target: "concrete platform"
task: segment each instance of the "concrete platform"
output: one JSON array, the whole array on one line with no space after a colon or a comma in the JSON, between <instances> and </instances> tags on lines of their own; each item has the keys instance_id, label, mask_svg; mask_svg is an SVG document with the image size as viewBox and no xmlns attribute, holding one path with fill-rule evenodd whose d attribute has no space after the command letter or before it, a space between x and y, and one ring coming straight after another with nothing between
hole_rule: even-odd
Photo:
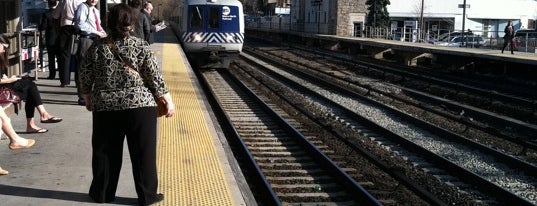
<instances>
[{"instance_id":1,"label":"concrete platform","mask_svg":"<svg viewBox=\"0 0 537 206\"><path fill-rule=\"evenodd\" d=\"M22 136L26 138L34 138L36 142L35 146L26 150L12 151L8 149L9 140L0 140L0 166L9 171L9 175L0 176L0 205L35 205L46 206L95 205L87 194L92 177L91 172L91 114L82 106L77 105L76 89L73 80L70 86L63 88L59 87L59 80L39 79L36 83L41 93L45 107L50 113L63 119L61 123L47 124L37 123L40 127L48 129L48 133L38 134L25 134L26 126L26 119L24 111L20 111L18 115L11 116L15 130ZM118 199L110 205L133 205L137 203L137 198L132 178L130 160L125 149L124 161L117 193ZM46 77L48 73L39 72L39 76ZM36 111L36 121L40 119Z\"/></svg>"}]
</instances>

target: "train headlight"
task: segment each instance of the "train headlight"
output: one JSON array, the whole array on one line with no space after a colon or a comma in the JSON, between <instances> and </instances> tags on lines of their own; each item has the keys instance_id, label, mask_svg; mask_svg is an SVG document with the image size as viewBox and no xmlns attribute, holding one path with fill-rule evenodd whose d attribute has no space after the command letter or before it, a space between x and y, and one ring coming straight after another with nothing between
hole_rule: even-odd
<instances>
[{"instance_id":1,"label":"train headlight","mask_svg":"<svg viewBox=\"0 0 537 206\"><path fill-rule=\"evenodd\" d=\"M227 35L226 38L227 41L230 42L234 41L234 36L232 35Z\"/></svg>"},{"instance_id":2,"label":"train headlight","mask_svg":"<svg viewBox=\"0 0 537 206\"><path fill-rule=\"evenodd\" d=\"M191 38L192 40L192 41L196 42L200 42L202 38L201 39L201 35L197 34L192 34Z\"/></svg>"}]
</instances>

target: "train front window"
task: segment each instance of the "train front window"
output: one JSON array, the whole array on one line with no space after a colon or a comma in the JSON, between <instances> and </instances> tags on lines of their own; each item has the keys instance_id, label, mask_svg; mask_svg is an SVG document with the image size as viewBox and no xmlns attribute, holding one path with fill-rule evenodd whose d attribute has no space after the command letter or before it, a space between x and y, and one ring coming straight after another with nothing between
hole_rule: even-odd
<instances>
[{"instance_id":1,"label":"train front window","mask_svg":"<svg viewBox=\"0 0 537 206\"><path fill-rule=\"evenodd\" d=\"M220 13L219 8L215 7L211 7L209 10L209 28L219 28Z\"/></svg>"},{"instance_id":2,"label":"train front window","mask_svg":"<svg viewBox=\"0 0 537 206\"><path fill-rule=\"evenodd\" d=\"M190 10L190 28L202 28L203 26L203 9L197 6L195 7L191 7Z\"/></svg>"}]
</instances>

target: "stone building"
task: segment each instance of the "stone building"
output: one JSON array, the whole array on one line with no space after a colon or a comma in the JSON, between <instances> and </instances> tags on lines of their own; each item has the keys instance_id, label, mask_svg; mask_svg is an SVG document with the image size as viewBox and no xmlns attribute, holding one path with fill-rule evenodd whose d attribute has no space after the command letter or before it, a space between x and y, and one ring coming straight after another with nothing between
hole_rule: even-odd
<instances>
[{"instance_id":1,"label":"stone building","mask_svg":"<svg viewBox=\"0 0 537 206\"><path fill-rule=\"evenodd\" d=\"M352 36L359 35L363 29L365 23L365 19L367 8L365 4L365 0L292 0L291 5L291 30L303 32L334 35L345 36Z\"/></svg>"}]
</instances>

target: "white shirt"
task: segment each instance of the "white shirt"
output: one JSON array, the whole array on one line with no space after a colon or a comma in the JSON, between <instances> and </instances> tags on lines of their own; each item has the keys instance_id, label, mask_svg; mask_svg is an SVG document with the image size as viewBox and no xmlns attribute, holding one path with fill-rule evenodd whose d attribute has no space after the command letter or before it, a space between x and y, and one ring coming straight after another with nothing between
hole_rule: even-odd
<instances>
[{"instance_id":1,"label":"white shirt","mask_svg":"<svg viewBox=\"0 0 537 206\"><path fill-rule=\"evenodd\" d=\"M75 12L77 8L81 3L85 2L85 0L64 0L60 2L55 11L54 16L55 19L59 19L60 21L61 26L69 25L73 25L73 20L75 16Z\"/></svg>"},{"instance_id":2,"label":"white shirt","mask_svg":"<svg viewBox=\"0 0 537 206\"><path fill-rule=\"evenodd\" d=\"M99 11L93 6L88 6L88 5L84 3L79 5L75 15L77 20L76 19L75 25L81 30L83 35L90 35L98 33L96 21L97 19L102 32L103 29L101 23Z\"/></svg>"}]
</instances>

